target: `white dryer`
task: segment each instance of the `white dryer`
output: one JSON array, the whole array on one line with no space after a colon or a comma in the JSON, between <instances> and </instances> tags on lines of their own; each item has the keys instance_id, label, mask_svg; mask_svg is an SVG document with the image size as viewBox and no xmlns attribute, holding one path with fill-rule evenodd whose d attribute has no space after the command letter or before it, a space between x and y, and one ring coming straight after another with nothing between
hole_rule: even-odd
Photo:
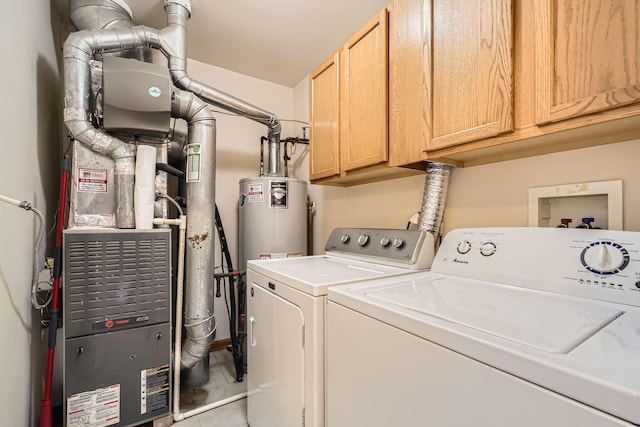
<instances>
[{"instance_id":1,"label":"white dryer","mask_svg":"<svg viewBox=\"0 0 640 427\"><path fill-rule=\"evenodd\" d=\"M293 258L249 261L247 269L247 304L248 336L247 340L248 422L251 427L283 427L292 426L321 427L325 425L324 361L325 317L328 290L331 286L409 274L429 268L434 256L434 242L431 234L418 231L379 229L335 229L327 241L324 255Z\"/></svg>"},{"instance_id":2,"label":"white dryer","mask_svg":"<svg viewBox=\"0 0 640 427\"><path fill-rule=\"evenodd\" d=\"M327 423L332 427L419 426L457 427L470 425L492 427L616 427L640 425L640 233L598 230L524 228L460 229L449 233L437 253L431 271L403 277L340 286L329 289L327 345Z\"/></svg>"}]
</instances>

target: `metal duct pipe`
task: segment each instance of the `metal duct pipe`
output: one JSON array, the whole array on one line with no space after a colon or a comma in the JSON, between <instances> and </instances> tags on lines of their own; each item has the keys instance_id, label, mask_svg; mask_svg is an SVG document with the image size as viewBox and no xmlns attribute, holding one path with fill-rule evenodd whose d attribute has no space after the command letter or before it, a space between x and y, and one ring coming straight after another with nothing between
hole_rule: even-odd
<instances>
[{"instance_id":1,"label":"metal duct pipe","mask_svg":"<svg viewBox=\"0 0 640 427\"><path fill-rule=\"evenodd\" d=\"M90 60L96 53L110 52L154 46L159 46L158 31L151 28L140 26L125 29L97 30L92 31L84 30L70 34L63 47L64 85L65 98L64 121L72 136L95 152L108 156L115 161L116 211L116 223L119 228L135 228L133 208L134 153L128 144L94 127L91 122L90 97Z\"/></svg>"},{"instance_id":2,"label":"metal duct pipe","mask_svg":"<svg viewBox=\"0 0 640 427\"><path fill-rule=\"evenodd\" d=\"M189 0L165 0L164 5L167 16L167 27L160 31L161 50L168 58L169 69L175 86L193 93L203 100L210 104L263 124L268 127L269 149L269 175L280 175L279 151L281 124L274 114L190 78L186 70L186 24L190 16L191 5ZM272 151L276 161L271 161Z\"/></svg>"},{"instance_id":3,"label":"metal duct pipe","mask_svg":"<svg viewBox=\"0 0 640 427\"><path fill-rule=\"evenodd\" d=\"M74 26L79 30L92 30L122 28L130 28L134 26L133 22L131 8L122 0L70 0L70 19ZM140 48L135 50L118 52L115 54L118 56L135 59L145 62L152 62L152 56L151 49L147 48Z\"/></svg>"},{"instance_id":4,"label":"metal duct pipe","mask_svg":"<svg viewBox=\"0 0 640 427\"><path fill-rule=\"evenodd\" d=\"M427 162L425 186L418 225L418 229L431 233L436 238L440 232L445 205L451 168L451 166L439 163L431 162Z\"/></svg>"},{"instance_id":5,"label":"metal duct pipe","mask_svg":"<svg viewBox=\"0 0 640 427\"><path fill-rule=\"evenodd\" d=\"M130 9L124 2L116 0L70 0L70 8L69 17L74 26L79 30L107 29L118 28L129 28L133 26L132 13Z\"/></svg>"},{"instance_id":6,"label":"metal duct pipe","mask_svg":"<svg viewBox=\"0 0 640 427\"><path fill-rule=\"evenodd\" d=\"M186 337L182 347L181 360L181 368L190 368L207 355L215 336L214 298L213 294L214 262L215 172L215 134L216 130L214 116L209 110L207 104L191 93L175 90L172 104L172 116L185 119L188 123L187 168L187 190L188 210L186 260L185 319ZM189 152L198 153L193 159L189 157ZM189 175L195 171L197 176Z\"/></svg>"}]
</instances>

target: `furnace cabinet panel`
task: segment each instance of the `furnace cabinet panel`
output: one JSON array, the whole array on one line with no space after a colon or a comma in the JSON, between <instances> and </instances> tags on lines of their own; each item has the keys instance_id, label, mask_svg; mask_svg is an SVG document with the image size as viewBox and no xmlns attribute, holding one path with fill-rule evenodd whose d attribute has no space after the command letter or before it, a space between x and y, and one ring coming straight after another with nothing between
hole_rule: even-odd
<instances>
[{"instance_id":1,"label":"furnace cabinet panel","mask_svg":"<svg viewBox=\"0 0 640 427\"><path fill-rule=\"evenodd\" d=\"M134 425L169 414L171 406L171 295L170 230L84 230L72 229L65 231L63 248L64 270L63 282L64 370L64 413L66 426L86 425L115 426Z\"/></svg>"}]
</instances>

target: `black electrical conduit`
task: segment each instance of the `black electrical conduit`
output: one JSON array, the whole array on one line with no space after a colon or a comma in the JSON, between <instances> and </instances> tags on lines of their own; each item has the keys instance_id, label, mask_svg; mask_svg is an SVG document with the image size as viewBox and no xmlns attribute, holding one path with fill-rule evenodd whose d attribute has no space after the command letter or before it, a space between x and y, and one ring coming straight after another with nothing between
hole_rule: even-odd
<instances>
[{"instance_id":1,"label":"black electrical conduit","mask_svg":"<svg viewBox=\"0 0 640 427\"><path fill-rule=\"evenodd\" d=\"M235 275L239 274L233 270L231 255L228 246L221 219L217 205L215 207L215 223L222 253L223 253L227 267L229 271L228 279L229 285L229 302L231 307L230 320L231 349L234 361L236 372L236 379L239 383L243 381L244 368L243 367L243 355L239 343L236 327L237 316L235 292Z\"/></svg>"}]
</instances>

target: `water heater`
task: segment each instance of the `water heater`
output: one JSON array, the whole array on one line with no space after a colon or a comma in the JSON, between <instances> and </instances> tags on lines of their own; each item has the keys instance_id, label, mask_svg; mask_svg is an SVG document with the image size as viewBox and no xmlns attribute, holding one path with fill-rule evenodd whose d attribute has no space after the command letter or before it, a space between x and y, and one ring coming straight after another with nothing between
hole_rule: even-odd
<instances>
[{"instance_id":1,"label":"water heater","mask_svg":"<svg viewBox=\"0 0 640 427\"><path fill-rule=\"evenodd\" d=\"M282 258L307 255L307 183L302 180L286 177L276 177L262 176L253 178L240 179L239 221L239 246L240 270L246 270L246 261L254 259Z\"/></svg>"}]
</instances>

